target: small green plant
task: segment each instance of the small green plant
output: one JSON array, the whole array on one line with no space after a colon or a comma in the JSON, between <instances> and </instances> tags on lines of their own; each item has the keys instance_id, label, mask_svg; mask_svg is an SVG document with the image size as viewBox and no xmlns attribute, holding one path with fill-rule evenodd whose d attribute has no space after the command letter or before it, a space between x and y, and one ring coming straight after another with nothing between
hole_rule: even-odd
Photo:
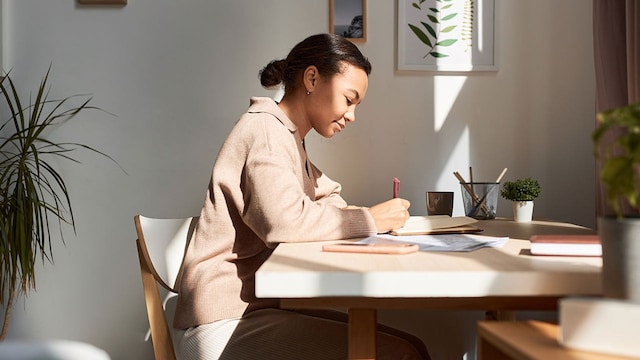
<instances>
[{"instance_id":1,"label":"small green plant","mask_svg":"<svg viewBox=\"0 0 640 360\"><path fill-rule=\"evenodd\" d=\"M515 201L532 201L539 196L542 190L540 185L538 181L532 178L528 177L529 178L518 179L512 182L507 181L504 184L500 194L504 198L508 200Z\"/></svg>"},{"instance_id":2,"label":"small green plant","mask_svg":"<svg viewBox=\"0 0 640 360\"><path fill-rule=\"evenodd\" d=\"M635 103L598 113L597 118L599 123L592 135L595 156L601 163L599 175L601 180L606 186L606 201L618 217L625 216L625 212L634 211L636 216L640 208L639 172L640 168L640 102ZM630 206L630 210L623 206L624 201Z\"/></svg>"}]
</instances>

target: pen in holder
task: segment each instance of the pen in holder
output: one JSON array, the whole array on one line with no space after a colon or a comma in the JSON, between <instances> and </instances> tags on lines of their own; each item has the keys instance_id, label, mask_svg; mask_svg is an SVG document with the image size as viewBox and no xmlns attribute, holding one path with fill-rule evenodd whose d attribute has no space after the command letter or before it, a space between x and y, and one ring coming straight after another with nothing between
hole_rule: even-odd
<instances>
[{"instance_id":1,"label":"pen in holder","mask_svg":"<svg viewBox=\"0 0 640 360\"><path fill-rule=\"evenodd\" d=\"M462 192L463 203L465 211L465 215L477 219L494 219L496 215L500 181L501 181L508 169L504 168L498 177L495 182L470 182L466 182L462 176L458 172L454 172L454 176L460 181ZM472 170L470 166L470 176L472 179Z\"/></svg>"},{"instance_id":2,"label":"pen in holder","mask_svg":"<svg viewBox=\"0 0 640 360\"><path fill-rule=\"evenodd\" d=\"M463 204L465 211L465 215L477 219L494 219L497 211L497 204L499 192L499 183L491 182L477 182L471 183L461 182Z\"/></svg>"}]
</instances>

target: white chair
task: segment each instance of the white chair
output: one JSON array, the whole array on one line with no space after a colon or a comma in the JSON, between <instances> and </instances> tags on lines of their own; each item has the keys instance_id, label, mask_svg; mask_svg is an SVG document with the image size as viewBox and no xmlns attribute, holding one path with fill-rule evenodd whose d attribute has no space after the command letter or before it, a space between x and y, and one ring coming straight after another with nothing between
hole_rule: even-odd
<instances>
[{"instance_id":1,"label":"white chair","mask_svg":"<svg viewBox=\"0 0 640 360\"><path fill-rule=\"evenodd\" d=\"M172 318L172 312L167 314L166 310L168 300L177 295L178 291L176 281L180 273L185 250L198 219L197 217L175 218L168 219L152 218L136 215L134 219L138 238L136 242L138 251L141 273L153 347L156 360L176 360L176 355L174 343L181 334L170 326L166 318ZM164 295L164 301L161 301L160 290Z\"/></svg>"}]
</instances>

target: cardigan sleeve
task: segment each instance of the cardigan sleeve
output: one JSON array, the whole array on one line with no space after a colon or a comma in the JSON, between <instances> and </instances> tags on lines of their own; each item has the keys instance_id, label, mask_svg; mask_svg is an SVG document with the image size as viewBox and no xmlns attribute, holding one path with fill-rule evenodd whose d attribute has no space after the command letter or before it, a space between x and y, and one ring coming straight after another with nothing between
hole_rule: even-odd
<instances>
[{"instance_id":1,"label":"cardigan sleeve","mask_svg":"<svg viewBox=\"0 0 640 360\"><path fill-rule=\"evenodd\" d=\"M243 220L264 242L297 242L342 239L370 236L376 233L375 222L366 208L346 208L346 203L339 194L341 186L314 168L309 174L314 179L308 180L316 184L314 197L305 194L303 177L307 176L292 136L288 133L288 137L280 138L269 136L263 145L255 141L246 162L243 178L244 209Z\"/></svg>"},{"instance_id":2,"label":"cardigan sleeve","mask_svg":"<svg viewBox=\"0 0 640 360\"><path fill-rule=\"evenodd\" d=\"M341 208L345 208L347 206L347 202L341 197L341 184L332 180L317 168L317 167L310 162L312 176L314 176L316 185L315 190L315 201L319 203L323 203Z\"/></svg>"}]
</instances>

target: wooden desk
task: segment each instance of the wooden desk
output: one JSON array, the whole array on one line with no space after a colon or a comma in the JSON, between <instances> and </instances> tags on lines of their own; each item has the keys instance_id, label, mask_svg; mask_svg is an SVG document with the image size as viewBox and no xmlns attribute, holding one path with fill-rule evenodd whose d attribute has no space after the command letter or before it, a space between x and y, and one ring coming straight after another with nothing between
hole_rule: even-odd
<instances>
[{"instance_id":1,"label":"wooden desk","mask_svg":"<svg viewBox=\"0 0 640 360\"><path fill-rule=\"evenodd\" d=\"M349 358L375 358L375 331L376 309L423 308L485 310L552 310L557 308L557 299L569 295L601 295L601 258L559 257L537 257L528 255L529 237L534 234L592 234L592 230L574 225L540 220L524 224L502 219L481 221L479 225L486 235L511 237L502 249L486 248L470 252L422 252L404 255L382 255L321 252L321 248L326 242L280 244L271 256L256 273L256 296L266 298L280 298L283 308L345 308L349 310Z\"/></svg>"},{"instance_id":2,"label":"wooden desk","mask_svg":"<svg viewBox=\"0 0 640 360\"><path fill-rule=\"evenodd\" d=\"M566 359L583 360L601 360L630 359L632 358L570 349L562 346L558 341L559 325L539 321L507 322L487 321L478 323L478 360L507 360L511 359L526 360Z\"/></svg>"}]
</instances>

